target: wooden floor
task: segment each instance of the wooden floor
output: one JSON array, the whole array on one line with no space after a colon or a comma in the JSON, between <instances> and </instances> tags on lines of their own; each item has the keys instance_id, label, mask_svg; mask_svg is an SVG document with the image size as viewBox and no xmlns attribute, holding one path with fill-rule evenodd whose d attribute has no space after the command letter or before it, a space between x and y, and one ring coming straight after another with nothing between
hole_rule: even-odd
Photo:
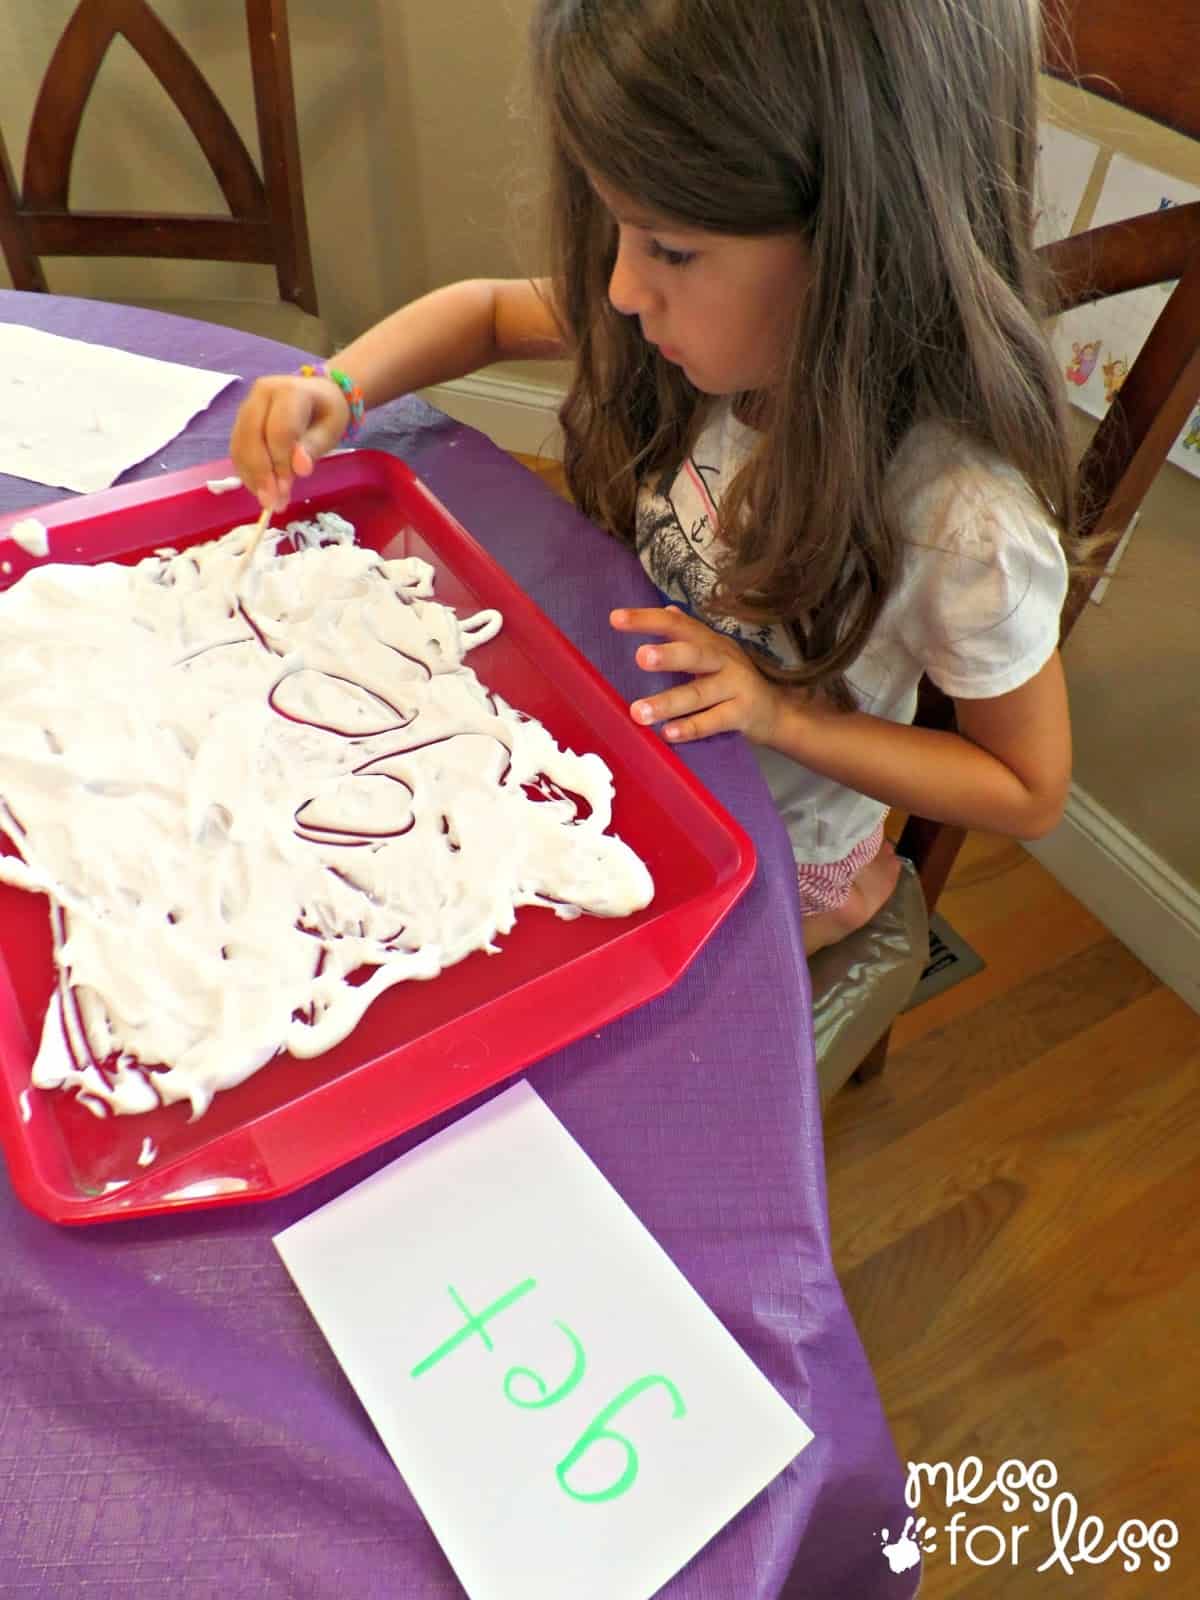
<instances>
[{"instance_id":1,"label":"wooden floor","mask_svg":"<svg viewBox=\"0 0 1200 1600\"><path fill-rule=\"evenodd\" d=\"M942 1498L926 1493L919 1510L942 1531L927 1561L921 1600L1063 1594L1082 1599L1200 1594L1200 1443L1196 1432L1200 1316L1200 1018L1167 989L1015 842L971 835L938 909L985 961L986 969L900 1019L885 1076L863 1088L847 1087L825 1119L829 1200L835 1260L903 1459L931 1463L980 1456L989 1480L1006 1458L1050 1460L1084 1516L1104 1518L1104 1550L1127 1518L1175 1520L1181 1539L1167 1574L1123 1572L1119 1552L1103 1565L1034 1570L1054 1549L1049 1513L964 1505L965 1527L1029 1525L1018 1565L972 1566L963 1550L950 1566ZM999 1545L982 1533L974 1546L986 1561Z\"/></svg>"},{"instance_id":2,"label":"wooden floor","mask_svg":"<svg viewBox=\"0 0 1200 1600\"><path fill-rule=\"evenodd\" d=\"M938 908L985 961L985 969L900 1019L884 1077L838 1095L825 1119L829 1201L836 1265L875 1373L902 1460L934 1464L980 1457L988 1481L1006 1459L1053 1462L1059 1490L1076 1496L1079 1518L1100 1517L1107 1531L1092 1548L1106 1550L1123 1522L1173 1520L1180 1537L1168 1572L1124 1572L1119 1551L1102 1564L1035 1570L1055 1549L1049 1512L965 1504L964 1535L989 1523L1007 1540L1024 1523L1017 1564L973 1565L961 1539L951 1565L943 1498L926 1490L919 1510L939 1532L926 1564L921 1600L1022 1600L1029 1596L1124 1600L1200 1594L1200 1441L1196 1427L1200 1372L1200 1021L1015 842L971 835ZM980 1530L971 1550L990 1562L998 1541Z\"/></svg>"}]
</instances>

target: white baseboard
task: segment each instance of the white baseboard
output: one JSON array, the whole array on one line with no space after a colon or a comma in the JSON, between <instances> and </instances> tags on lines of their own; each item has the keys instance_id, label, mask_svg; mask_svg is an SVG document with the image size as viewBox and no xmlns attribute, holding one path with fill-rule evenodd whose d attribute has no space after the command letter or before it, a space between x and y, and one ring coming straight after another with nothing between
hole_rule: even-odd
<instances>
[{"instance_id":1,"label":"white baseboard","mask_svg":"<svg viewBox=\"0 0 1200 1600\"><path fill-rule=\"evenodd\" d=\"M455 419L480 430L506 451L561 459L563 441L556 415L565 393L557 386L489 373L484 371L423 391L424 398Z\"/></svg>"},{"instance_id":2,"label":"white baseboard","mask_svg":"<svg viewBox=\"0 0 1200 1600\"><path fill-rule=\"evenodd\" d=\"M1084 791L1073 786L1062 825L1050 836L1025 847L1164 982L1200 1013L1200 889L1185 880ZM502 450L561 458L562 440L556 415L564 394L558 387L485 371L426 391L425 397L448 414L486 433Z\"/></svg>"},{"instance_id":3,"label":"white baseboard","mask_svg":"<svg viewBox=\"0 0 1200 1600\"><path fill-rule=\"evenodd\" d=\"M1048 838L1027 843L1026 848L1133 953L1194 1010L1200 1013L1200 892L1085 792L1073 786L1062 823Z\"/></svg>"}]
</instances>

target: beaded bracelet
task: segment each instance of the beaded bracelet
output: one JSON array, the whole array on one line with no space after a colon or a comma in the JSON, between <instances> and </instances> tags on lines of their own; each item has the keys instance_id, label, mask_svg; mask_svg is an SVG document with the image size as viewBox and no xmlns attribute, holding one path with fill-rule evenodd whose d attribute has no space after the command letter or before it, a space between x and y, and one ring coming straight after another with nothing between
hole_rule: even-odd
<instances>
[{"instance_id":1,"label":"beaded bracelet","mask_svg":"<svg viewBox=\"0 0 1200 1600\"><path fill-rule=\"evenodd\" d=\"M343 443L352 442L359 432L363 421L365 405L362 389L342 370L322 362L317 365L303 364L299 370L300 375L307 377L325 377L334 382L345 395L350 411L350 421L343 436Z\"/></svg>"}]
</instances>

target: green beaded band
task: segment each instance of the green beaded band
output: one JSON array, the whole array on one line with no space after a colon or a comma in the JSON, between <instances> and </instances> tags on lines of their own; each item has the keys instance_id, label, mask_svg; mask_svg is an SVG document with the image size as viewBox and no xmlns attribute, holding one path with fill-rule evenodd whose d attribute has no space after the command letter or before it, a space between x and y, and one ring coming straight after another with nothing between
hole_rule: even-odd
<instances>
[{"instance_id":1,"label":"green beaded band","mask_svg":"<svg viewBox=\"0 0 1200 1600\"><path fill-rule=\"evenodd\" d=\"M323 376L335 383L345 395L350 411L350 422L343 436L343 442L352 442L361 429L365 410L365 404L362 389L342 370L322 362L317 365L304 363L299 370L301 375L306 377Z\"/></svg>"}]
</instances>

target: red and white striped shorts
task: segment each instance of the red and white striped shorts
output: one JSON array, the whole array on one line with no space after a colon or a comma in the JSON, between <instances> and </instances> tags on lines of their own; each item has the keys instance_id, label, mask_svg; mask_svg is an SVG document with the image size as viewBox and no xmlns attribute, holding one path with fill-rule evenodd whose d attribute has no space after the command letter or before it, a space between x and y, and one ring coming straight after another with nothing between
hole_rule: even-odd
<instances>
[{"instance_id":1,"label":"red and white striped shorts","mask_svg":"<svg viewBox=\"0 0 1200 1600\"><path fill-rule=\"evenodd\" d=\"M845 857L835 862L820 864L797 863L797 879L802 910L809 915L839 909L848 897L854 878L880 851L885 836L882 821L874 832L862 841Z\"/></svg>"}]
</instances>

